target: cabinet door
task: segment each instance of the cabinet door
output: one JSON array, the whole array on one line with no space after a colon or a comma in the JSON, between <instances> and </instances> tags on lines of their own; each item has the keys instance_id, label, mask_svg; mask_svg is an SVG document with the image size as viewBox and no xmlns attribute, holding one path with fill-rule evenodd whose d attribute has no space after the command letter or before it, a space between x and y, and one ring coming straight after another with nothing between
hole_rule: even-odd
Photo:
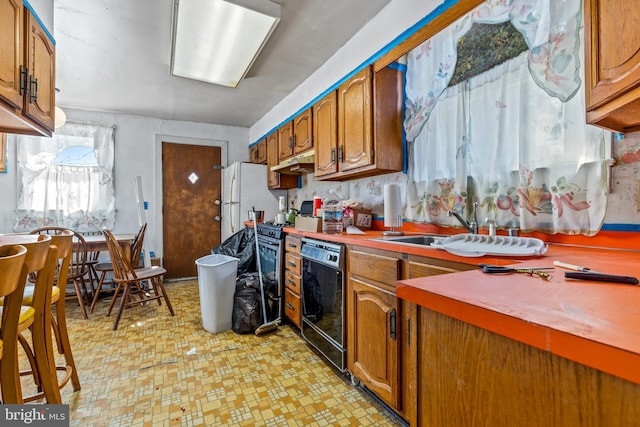
<instances>
[{"instance_id":1,"label":"cabinet door","mask_svg":"<svg viewBox=\"0 0 640 427\"><path fill-rule=\"evenodd\" d=\"M251 163L262 164L267 164L267 143L265 138L257 143L250 147L249 152L249 160Z\"/></svg>"},{"instance_id":2,"label":"cabinet door","mask_svg":"<svg viewBox=\"0 0 640 427\"><path fill-rule=\"evenodd\" d=\"M587 85L586 98L587 110L597 106L617 95L621 94L640 84L640 28L637 24L640 17L637 0L585 0L585 15L586 81Z\"/></svg>"},{"instance_id":3,"label":"cabinet door","mask_svg":"<svg viewBox=\"0 0 640 427\"><path fill-rule=\"evenodd\" d=\"M268 189L288 189L297 187L298 183L297 176L291 175L281 175L280 173L271 171L271 167L278 165L278 135L276 131L266 138L267 163L268 167Z\"/></svg>"},{"instance_id":4,"label":"cabinet door","mask_svg":"<svg viewBox=\"0 0 640 427\"><path fill-rule=\"evenodd\" d=\"M25 52L29 72L28 93L24 108L24 114L49 130L53 130L54 126L55 92L55 47L37 20L27 9L26 13L27 46Z\"/></svg>"},{"instance_id":5,"label":"cabinet door","mask_svg":"<svg viewBox=\"0 0 640 427\"><path fill-rule=\"evenodd\" d=\"M21 90L21 65L23 65L23 47L22 43L23 35L23 4L22 0L0 0L0 48L0 100L4 101L14 108L21 110L23 103L23 94Z\"/></svg>"},{"instance_id":6,"label":"cabinet door","mask_svg":"<svg viewBox=\"0 0 640 427\"><path fill-rule=\"evenodd\" d=\"M397 300L394 294L354 278L350 277L350 288L352 292L354 328L353 367L353 374L379 397L393 408L397 408L399 401L399 373L398 364L399 342L396 336L397 330Z\"/></svg>"},{"instance_id":7,"label":"cabinet door","mask_svg":"<svg viewBox=\"0 0 640 427\"><path fill-rule=\"evenodd\" d=\"M339 146L338 151L339 167L343 172L372 164L372 139L372 86L371 69L367 67L339 87L338 92L338 142Z\"/></svg>"},{"instance_id":8,"label":"cabinet door","mask_svg":"<svg viewBox=\"0 0 640 427\"><path fill-rule=\"evenodd\" d=\"M283 125L277 130L278 146L278 163L285 159L292 156L293 152L293 128L292 121Z\"/></svg>"},{"instance_id":9,"label":"cabinet door","mask_svg":"<svg viewBox=\"0 0 640 427\"><path fill-rule=\"evenodd\" d=\"M337 98L336 91L333 91L313 106L313 134L315 150L315 176L316 178L337 172Z\"/></svg>"},{"instance_id":10,"label":"cabinet door","mask_svg":"<svg viewBox=\"0 0 640 427\"><path fill-rule=\"evenodd\" d=\"M293 122L294 129L293 134L293 154L298 154L313 148L312 125L312 114L310 108L296 117Z\"/></svg>"},{"instance_id":11,"label":"cabinet door","mask_svg":"<svg viewBox=\"0 0 640 427\"><path fill-rule=\"evenodd\" d=\"M257 153L256 157L257 163L262 164L266 164L267 162L267 143L266 139L262 139L256 146L257 146Z\"/></svg>"},{"instance_id":12,"label":"cabinet door","mask_svg":"<svg viewBox=\"0 0 640 427\"><path fill-rule=\"evenodd\" d=\"M273 132L266 138L267 146L268 184L269 189L278 188L279 184L279 180L280 174L276 172L271 172L271 167L278 165L278 142L277 133Z\"/></svg>"}]
</instances>

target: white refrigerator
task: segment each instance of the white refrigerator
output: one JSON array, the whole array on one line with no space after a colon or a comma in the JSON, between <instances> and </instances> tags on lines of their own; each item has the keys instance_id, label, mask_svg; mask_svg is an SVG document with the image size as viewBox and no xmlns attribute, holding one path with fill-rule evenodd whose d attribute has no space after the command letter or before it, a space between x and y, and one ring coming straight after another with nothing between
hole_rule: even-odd
<instances>
[{"instance_id":1,"label":"white refrigerator","mask_svg":"<svg viewBox=\"0 0 640 427\"><path fill-rule=\"evenodd\" d=\"M236 162L224 168L222 183L222 213L221 238L222 242L245 227L244 222L249 220L248 212L255 206L256 211L264 211L264 221L273 221L278 213L279 203L279 197L284 196L286 201L287 190L269 190L267 182L267 165Z\"/></svg>"}]
</instances>

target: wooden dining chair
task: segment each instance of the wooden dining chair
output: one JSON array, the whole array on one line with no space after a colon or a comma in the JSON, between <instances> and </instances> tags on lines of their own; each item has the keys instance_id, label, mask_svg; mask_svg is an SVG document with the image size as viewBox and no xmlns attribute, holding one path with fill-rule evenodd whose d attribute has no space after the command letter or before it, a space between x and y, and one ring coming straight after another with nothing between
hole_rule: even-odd
<instances>
[{"instance_id":1,"label":"wooden dining chair","mask_svg":"<svg viewBox=\"0 0 640 427\"><path fill-rule=\"evenodd\" d=\"M17 290L27 251L26 247L19 245L7 245L0 248L0 297L6 298ZM20 312L12 313L7 310L3 310L0 322L0 361L2 358L4 347L3 343L8 340L11 335L17 337L17 327L20 320L8 318L11 316L19 316ZM8 332L9 327L15 327L16 331Z\"/></svg>"},{"instance_id":2,"label":"wooden dining chair","mask_svg":"<svg viewBox=\"0 0 640 427\"><path fill-rule=\"evenodd\" d=\"M48 403L55 403L59 396L59 392L71 379L74 391L81 389L78 373L73 356L67 328L64 292L73 256L74 231L67 229L58 229L51 237L51 244L57 248L56 259L56 267L45 287L38 288L39 281L33 286L26 285L23 297L23 305L33 306L36 311L36 321L32 327L31 347L24 336L20 335L20 341L32 365L31 371L21 372L21 375L33 374L38 384L37 370L32 367L38 364L37 356L41 356L35 351L41 348L45 348L47 353L49 372L53 380L53 386L58 388L49 395L49 389L24 398L25 403L45 397ZM55 353L51 338L51 329L53 329L59 354L63 355L65 359L65 365L56 366ZM47 228L39 229L39 233L48 233L52 231ZM57 376L58 370L64 372L62 379ZM40 320L40 316L48 316L48 318ZM42 294L47 291L51 296ZM45 342L37 342L44 338ZM36 229L33 233L38 234Z\"/></svg>"},{"instance_id":3,"label":"wooden dining chair","mask_svg":"<svg viewBox=\"0 0 640 427\"><path fill-rule=\"evenodd\" d=\"M77 231L71 230L73 233L73 249L71 262L67 277L67 283L73 286L73 291L67 292L66 286L62 286L58 283L61 289L64 293L65 298L70 299L76 299L79 305L84 319L88 319L87 308L91 304L91 300L95 291L88 276L89 270L87 263L88 255L88 246L83 236ZM49 226L39 228L32 231L31 234L46 234L55 235L69 228Z\"/></svg>"},{"instance_id":4,"label":"wooden dining chair","mask_svg":"<svg viewBox=\"0 0 640 427\"><path fill-rule=\"evenodd\" d=\"M117 284L113 281L107 281L107 274L113 274L113 266L112 262L103 262L95 265L94 270L99 273L98 285L94 294L90 309L90 313L93 313L101 292L112 292L113 294L109 311L110 312L117 297L115 291L117 288ZM136 234L130 245L130 256L131 264L135 269L140 267L143 243L147 226L145 222Z\"/></svg>"},{"instance_id":5,"label":"wooden dining chair","mask_svg":"<svg viewBox=\"0 0 640 427\"><path fill-rule=\"evenodd\" d=\"M30 306L23 306L22 302L25 285L30 274L36 274L36 281L47 282L55 266L54 257L57 249L50 245L51 236L43 235L31 242L21 244L27 249L24 262L16 290L2 299L2 323L0 327L3 344L3 355L0 361L0 389L2 393L2 400L4 404L24 404L21 385L18 358L18 344L20 335L35 323L35 309ZM40 369L34 366L35 362L31 361L37 376L36 381L40 387L50 393L54 393L52 378L45 369L46 365L40 365Z\"/></svg>"},{"instance_id":6,"label":"wooden dining chair","mask_svg":"<svg viewBox=\"0 0 640 427\"><path fill-rule=\"evenodd\" d=\"M113 266L114 281L117 285L114 298L122 291L119 308L114 321L113 329L116 330L125 307L144 304L157 299L159 306L163 298L172 317L175 314L163 284L162 279L166 272L164 268L157 266L134 268L115 238L111 232L105 229L103 232L105 236ZM113 306L115 299L113 299L107 314L109 315ZM144 282L149 283L149 289L145 289Z\"/></svg>"},{"instance_id":7,"label":"wooden dining chair","mask_svg":"<svg viewBox=\"0 0 640 427\"><path fill-rule=\"evenodd\" d=\"M92 285L91 285L93 289L97 288L99 281L99 273L95 270L95 266L99 263L100 254L100 250L91 250L87 252L87 258L86 262L88 273L88 280L90 280ZM89 232L81 232L83 237L90 236L102 236L102 231L91 231Z\"/></svg>"}]
</instances>

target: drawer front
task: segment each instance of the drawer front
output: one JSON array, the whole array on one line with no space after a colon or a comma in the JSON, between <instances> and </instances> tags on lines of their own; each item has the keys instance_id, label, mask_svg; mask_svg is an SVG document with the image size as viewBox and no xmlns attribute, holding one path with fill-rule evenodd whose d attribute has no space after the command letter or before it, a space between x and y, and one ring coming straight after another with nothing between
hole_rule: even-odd
<instances>
[{"instance_id":1,"label":"drawer front","mask_svg":"<svg viewBox=\"0 0 640 427\"><path fill-rule=\"evenodd\" d=\"M301 257L295 254L291 253L286 253L285 258L285 269L299 276L301 275L301 270L302 262Z\"/></svg>"},{"instance_id":2,"label":"drawer front","mask_svg":"<svg viewBox=\"0 0 640 427\"><path fill-rule=\"evenodd\" d=\"M287 235L285 239L285 251L290 252L298 254L300 253L301 243L301 237L294 235Z\"/></svg>"},{"instance_id":3,"label":"drawer front","mask_svg":"<svg viewBox=\"0 0 640 427\"><path fill-rule=\"evenodd\" d=\"M284 298L284 311L287 318L289 318L299 329L301 326L301 311L300 309L301 305L300 301L300 297L296 295L288 289L285 289Z\"/></svg>"},{"instance_id":4,"label":"drawer front","mask_svg":"<svg viewBox=\"0 0 640 427\"><path fill-rule=\"evenodd\" d=\"M399 264L400 260L393 258L375 254L352 250L349 254L348 260L349 264L349 274L358 276L391 286L394 290L396 282L399 278Z\"/></svg>"},{"instance_id":5,"label":"drawer front","mask_svg":"<svg viewBox=\"0 0 640 427\"><path fill-rule=\"evenodd\" d=\"M300 276L295 274L290 271L285 271L285 286L297 295L301 295L301 280Z\"/></svg>"}]
</instances>

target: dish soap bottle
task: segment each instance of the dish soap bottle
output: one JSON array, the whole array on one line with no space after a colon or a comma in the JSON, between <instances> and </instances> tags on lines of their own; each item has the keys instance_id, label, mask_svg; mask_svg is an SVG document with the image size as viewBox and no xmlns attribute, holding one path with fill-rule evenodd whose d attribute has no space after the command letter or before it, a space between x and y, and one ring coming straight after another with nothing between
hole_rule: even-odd
<instances>
[{"instance_id":1,"label":"dish soap bottle","mask_svg":"<svg viewBox=\"0 0 640 427\"><path fill-rule=\"evenodd\" d=\"M324 233L329 234L338 234L342 232L343 228L343 215L342 202L335 190L330 190L328 195L323 201L323 218L322 228Z\"/></svg>"}]
</instances>

